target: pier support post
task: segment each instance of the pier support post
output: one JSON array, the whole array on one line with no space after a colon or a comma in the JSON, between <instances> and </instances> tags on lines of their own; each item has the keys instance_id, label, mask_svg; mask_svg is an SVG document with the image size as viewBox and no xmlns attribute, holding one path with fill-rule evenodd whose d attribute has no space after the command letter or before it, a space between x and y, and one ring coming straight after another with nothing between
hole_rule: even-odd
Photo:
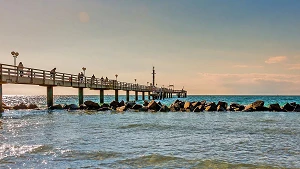
<instances>
[{"instance_id":1,"label":"pier support post","mask_svg":"<svg viewBox=\"0 0 300 169\"><path fill-rule=\"evenodd\" d=\"M127 90L126 93L126 101L129 102L129 90Z\"/></svg>"},{"instance_id":2,"label":"pier support post","mask_svg":"<svg viewBox=\"0 0 300 169\"><path fill-rule=\"evenodd\" d=\"M142 100L145 100L145 92L142 92Z\"/></svg>"},{"instance_id":3,"label":"pier support post","mask_svg":"<svg viewBox=\"0 0 300 169\"><path fill-rule=\"evenodd\" d=\"M152 99L150 97L150 92L148 92L148 100Z\"/></svg>"},{"instance_id":4,"label":"pier support post","mask_svg":"<svg viewBox=\"0 0 300 169\"><path fill-rule=\"evenodd\" d=\"M115 101L119 102L118 101L118 90L115 90Z\"/></svg>"},{"instance_id":5,"label":"pier support post","mask_svg":"<svg viewBox=\"0 0 300 169\"><path fill-rule=\"evenodd\" d=\"M0 84L0 116L1 118L2 108L3 110L2 103L2 84Z\"/></svg>"},{"instance_id":6,"label":"pier support post","mask_svg":"<svg viewBox=\"0 0 300 169\"><path fill-rule=\"evenodd\" d=\"M53 86L47 86L47 107L53 106Z\"/></svg>"},{"instance_id":7,"label":"pier support post","mask_svg":"<svg viewBox=\"0 0 300 169\"><path fill-rule=\"evenodd\" d=\"M83 104L83 88L78 88L78 93L79 101L79 105Z\"/></svg>"},{"instance_id":8,"label":"pier support post","mask_svg":"<svg viewBox=\"0 0 300 169\"><path fill-rule=\"evenodd\" d=\"M138 99L138 91L135 91L135 101L139 100Z\"/></svg>"},{"instance_id":9,"label":"pier support post","mask_svg":"<svg viewBox=\"0 0 300 169\"><path fill-rule=\"evenodd\" d=\"M104 89L100 89L100 104L103 103L104 103Z\"/></svg>"}]
</instances>

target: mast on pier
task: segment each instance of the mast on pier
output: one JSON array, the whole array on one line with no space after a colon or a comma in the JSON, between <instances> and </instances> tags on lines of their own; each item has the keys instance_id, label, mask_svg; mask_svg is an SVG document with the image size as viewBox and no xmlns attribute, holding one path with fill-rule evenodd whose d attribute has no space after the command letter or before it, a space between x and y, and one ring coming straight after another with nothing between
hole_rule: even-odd
<instances>
[{"instance_id":1,"label":"mast on pier","mask_svg":"<svg viewBox=\"0 0 300 169\"><path fill-rule=\"evenodd\" d=\"M153 84L152 82L153 86L155 86L155 76L156 72L155 74L155 69L153 65L153 73L152 71L153 77Z\"/></svg>"}]
</instances>

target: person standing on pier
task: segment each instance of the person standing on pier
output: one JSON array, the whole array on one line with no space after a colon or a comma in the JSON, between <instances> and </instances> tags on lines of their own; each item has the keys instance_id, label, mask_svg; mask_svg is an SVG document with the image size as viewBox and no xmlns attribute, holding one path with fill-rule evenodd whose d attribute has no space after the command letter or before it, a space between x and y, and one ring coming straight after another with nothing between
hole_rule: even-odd
<instances>
[{"instance_id":1,"label":"person standing on pier","mask_svg":"<svg viewBox=\"0 0 300 169\"><path fill-rule=\"evenodd\" d=\"M95 79L95 75L93 74L91 78L91 83L93 84Z\"/></svg>"},{"instance_id":2,"label":"person standing on pier","mask_svg":"<svg viewBox=\"0 0 300 169\"><path fill-rule=\"evenodd\" d=\"M22 62L20 62L17 68L18 68L20 75L21 78L23 75L23 70L24 66L23 66Z\"/></svg>"},{"instance_id":3,"label":"person standing on pier","mask_svg":"<svg viewBox=\"0 0 300 169\"><path fill-rule=\"evenodd\" d=\"M53 68L50 72L50 77L53 78L55 74L56 70L56 68Z\"/></svg>"},{"instance_id":4,"label":"person standing on pier","mask_svg":"<svg viewBox=\"0 0 300 169\"><path fill-rule=\"evenodd\" d=\"M82 71L80 74L80 82L83 83L83 81L84 75Z\"/></svg>"}]
</instances>

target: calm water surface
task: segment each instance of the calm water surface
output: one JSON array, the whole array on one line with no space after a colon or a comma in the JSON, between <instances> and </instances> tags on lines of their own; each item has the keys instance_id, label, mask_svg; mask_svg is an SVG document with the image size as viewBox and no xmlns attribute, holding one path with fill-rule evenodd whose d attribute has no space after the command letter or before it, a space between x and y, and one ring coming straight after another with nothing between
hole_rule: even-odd
<instances>
[{"instance_id":1,"label":"calm water surface","mask_svg":"<svg viewBox=\"0 0 300 169\"><path fill-rule=\"evenodd\" d=\"M273 168L300 168L300 113L292 112L212 112L190 113L175 112L161 113L151 113L133 112L117 113L113 111L102 112L86 111L71 111L57 110L53 111L43 110L19 110L17 111L6 111L3 116L0 132L0 168ZM224 100L228 102L235 102L246 104L258 99L266 100L266 104L277 102L281 104L294 101L300 103L300 96L190 96L184 100L204 100L213 101ZM5 96L4 101L8 104L14 104L20 102L33 102L45 107L45 96L39 96L27 97L23 96ZM55 96L55 103L77 103L77 96ZM99 101L98 96L86 96L86 100ZM176 99L163 100L163 104L169 104ZM110 101L114 96L109 96L106 101Z\"/></svg>"}]
</instances>

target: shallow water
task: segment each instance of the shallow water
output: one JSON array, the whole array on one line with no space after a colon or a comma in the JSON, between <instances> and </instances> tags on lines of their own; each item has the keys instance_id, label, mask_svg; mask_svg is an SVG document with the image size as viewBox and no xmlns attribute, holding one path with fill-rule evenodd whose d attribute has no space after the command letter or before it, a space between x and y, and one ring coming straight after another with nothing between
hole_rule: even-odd
<instances>
[{"instance_id":1,"label":"shallow water","mask_svg":"<svg viewBox=\"0 0 300 169\"><path fill-rule=\"evenodd\" d=\"M16 111L6 111L3 116L0 132L0 168L273 168L300 168L300 113L292 112L212 112L190 113L176 112L160 113L124 112L126 113L83 111L70 111L58 110L52 111L40 110ZM73 96L64 96L61 103L72 100L76 102ZM299 97L285 96L292 98L287 102L298 101ZM210 100L218 101L222 96L214 97ZM24 100L24 98L15 96L16 100ZM188 97L187 100L193 100L195 97ZM172 101L164 99L165 104ZM230 98L236 100L241 98ZM273 102L274 98L269 99ZM203 96L197 99L201 100Z\"/></svg>"}]
</instances>

